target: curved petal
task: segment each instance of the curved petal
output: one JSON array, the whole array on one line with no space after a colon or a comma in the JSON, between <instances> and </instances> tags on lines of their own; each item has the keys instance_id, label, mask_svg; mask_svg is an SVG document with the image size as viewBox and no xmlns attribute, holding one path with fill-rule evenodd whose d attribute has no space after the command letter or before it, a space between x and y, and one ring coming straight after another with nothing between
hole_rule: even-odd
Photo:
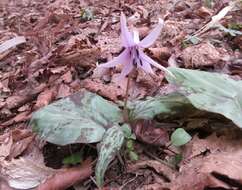
<instances>
[{"instance_id":1,"label":"curved petal","mask_svg":"<svg viewBox=\"0 0 242 190\"><path fill-rule=\"evenodd\" d=\"M121 54L110 61L106 63L98 65L98 67L102 67L107 68L114 67L119 64L128 64L130 62L130 58L129 51L128 49L125 49Z\"/></svg>"},{"instance_id":2,"label":"curved petal","mask_svg":"<svg viewBox=\"0 0 242 190\"><path fill-rule=\"evenodd\" d=\"M154 72L150 65L147 61L142 61L142 65L140 67L147 73L154 74Z\"/></svg>"},{"instance_id":3,"label":"curved petal","mask_svg":"<svg viewBox=\"0 0 242 190\"><path fill-rule=\"evenodd\" d=\"M164 23L165 22L161 19L159 19L159 22L157 26L142 40L140 42L138 45L144 48L146 48L152 45L159 36L163 27Z\"/></svg>"},{"instance_id":4,"label":"curved petal","mask_svg":"<svg viewBox=\"0 0 242 190\"><path fill-rule=\"evenodd\" d=\"M159 69L169 73L171 72L169 71L164 67L156 62L148 56L141 51L138 53L140 53L140 57L143 62L147 62L152 65L158 68Z\"/></svg>"},{"instance_id":5,"label":"curved petal","mask_svg":"<svg viewBox=\"0 0 242 190\"><path fill-rule=\"evenodd\" d=\"M119 77L119 79L123 79L125 77L132 71L134 67L131 60L130 61L128 64L125 64Z\"/></svg>"},{"instance_id":6,"label":"curved petal","mask_svg":"<svg viewBox=\"0 0 242 190\"><path fill-rule=\"evenodd\" d=\"M125 14L124 16L123 12L121 12L121 16L120 20L121 26L121 37L122 45L125 47L129 47L133 45L134 44L132 35L131 34L128 29Z\"/></svg>"},{"instance_id":7,"label":"curved petal","mask_svg":"<svg viewBox=\"0 0 242 190\"><path fill-rule=\"evenodd\" d=\"M137 65L140 67L147 73L155 74L154 73L154 72L149 62L147 62L144 58L143 60L142 56L140 56L140 61L141 63ZM139 55L143 53L140 49L139 51Z\"/></svg>"}]
</instances>

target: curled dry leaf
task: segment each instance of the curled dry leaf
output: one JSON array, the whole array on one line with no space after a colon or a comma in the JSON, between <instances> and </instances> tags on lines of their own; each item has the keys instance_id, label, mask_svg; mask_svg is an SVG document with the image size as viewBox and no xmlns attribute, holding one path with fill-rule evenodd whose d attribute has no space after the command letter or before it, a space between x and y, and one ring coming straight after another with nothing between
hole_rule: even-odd
<instances>
[{"instance_id":1,"label":"curled dry leaf","mask_svg":"<svg viewBox=\"0 0 242 190\"><path fill-rule=\"evenodd\" d=\"M133 124L133 129L136 136L139 140L152 145L160 146L164 146L169 140L169 136L167 132L164 128L161 128L155 127L155 123L151 120L139 120Z\"/></svg>"},{"instance_id":2,"label":"curled dry leaf","mask_svg":"<svg viewBox=\"0 0 242 190\"><path fill-rule=\"evenodd\" d=\"M91 161L89 160L83 162L82 166L73 168L61 169L57 170L44 166L44 164L38 163L32 160L28 159L21 158L19 159L14 159L10 161L3 161L1 164L1 175L8 183L12 187L18 189L29 189L37 187L37 190L64 190L76 183L79 182L88 177L92 174L92 168Z\"/></svg>"},{"instance_id":3,"label":"curled dry leaf","mask_svg":"<svg viewBox=\"0 0 242 190\"><path fill-rule=\"evenodd\" d=\"M59 89L57 94L57 98L63 98L68 96L71 95L71 88L67 85L62 83L61 85L60 83Z\"/></svg>"},{"instance_id":4,"label":"curled dry leaf","mask_svg":"<svg viewBox=\"0 0 242 190\"><path fill-rule=\"evenodd\" d=\"M15 37L11 39L6 41L0 45L0 54L4 52L9 49L18 45L26 42L26 40L24 36L19 36Z\"/></svg>"},{"instance_id":5,"label":"curled dry leaf","mask_svg":"<svg viewBox=\"0 0 242 190\"><path fill-rule=\"evenodd\" d=\"M1 136L0 137L0 160L3 160L7 158L11 159L16 157L23 153L33 141L34 140L34 136L29 130L23 129L24 130L18 129L14 129L9 132L4 134Z\"/></svg>"},{"instance_id":6,"label":"curled dry leaf","mask_svg":"<svg viewBox=\"0 0 242 190\"><path fill-rule=\"evenodd\" d=\"M218 137L216 135L212 135L205 139L194 138L191 142L186 145L184 155L185 160L181 164L179 173L175 181L171 182L170 188L173 190L178 190L182 189L191 190L200 190L206 187L211 187L231 189L240 189L242 186L242 179L240 175L242 171L241 167L242 163L241 139L234 138L222 136Z\"/></svg>"},{"instance_id":7,"label":"curled dry leaf","mask_svg":"<svg viewBox=\"0 0 242 190\"><path fill-rule=\"evenodd\" d=\"M169 180L167 181L172 181L173 178L174 180L175 174L175 170L172 169L168 166L155 160L147 160L143 161L138 161L137 163L133 164L129 164L127 167L127 171L132 173L137 171L137 170L151 167L152 168L158 173L165 176Z\"/></svg>"},{"instance_id":8,"label":"curled dry leaf","mask_svg":"<svg viewBox=\"0 0 242 190\"><path fill-rule=\"evenodd\" d=\"M73 168L64 169L57 171L55 175L50 178L38 187L37 190L64 190L78 182L79 182L91 176L92 172L92 165L90 160L87 160L83 162L82 166Z\"/></svg>"},{"instance_id":9,"label":"curled dry leaf","mask_svg":"<svg viewBox=\"0 0 242 190\"><path fill-rule=\"evenodd\" d=\"M207 42L205 43L200 44L193 46L187 47L187 48L183 50L181 57L183 60L186 68L194 68L192 67L198 68L196 67L210 66L215 65L218 61L222 59L223 56L221 55L211 43Z\"/></svg>"},{"instance_id":10,"label":"curled dry leaf","mask_svg":"<svg viewBox=\"0 0 242 190\"><path fill-rule=\"evenodd\" d=\"M124 93L124 91L116 86L112 85L104 85L102 81L98 80L96 80L86 79L82 81L82 87L92 92L97 93L102 96L114 101L115 101L119 100L117 99L123 97Z\"/></svg>"},{"instance_id":11,"label":"curled dry leaf","mask_svg":"<svg viewBox=\"0 0 242 190\"><path fill-rule=\"evenodd\" d=\"M2 124L3 127L9 126L16 123L27 121L29 119L30 119L31 114L30 111L24 111L26 112L22 112L16 115L16 116L9 120L3 123Z\"/></svg>"},{"instance_id":12,"label":"curled dry leaf","mask_svg":"<svg viewBox=\"0 0 242 190\"><path fill-rule=\"evenodd\" d=\"M38 95L37 100L35 106L36 108L40 108L49 104L54 97L55 91L54 93L54 89L47 89L45 90L41 93Z\"/></svg>"},{"instance_id":13,"label":"curled dry leaf","mask_svg":"<svg viewBox=\"0 0 242 190\"><path fill-rule=\"evenodd\" d=\"M38 186L41 182L45 181L48 177L53 175L55 172L55 170L48 168L43 165L38 164L34 161L21 158L19 159L14 159L10 161L3 161L1 164L1 174L8 182L11 187L19 189L29 189Z\"/></svg>"}]
</instances>

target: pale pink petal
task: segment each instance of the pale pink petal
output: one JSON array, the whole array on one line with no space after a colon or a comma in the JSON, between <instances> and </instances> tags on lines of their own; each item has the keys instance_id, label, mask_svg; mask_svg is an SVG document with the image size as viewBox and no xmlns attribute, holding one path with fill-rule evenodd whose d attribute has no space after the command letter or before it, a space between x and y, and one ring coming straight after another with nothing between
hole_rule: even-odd
<instances>
[{"instance_id":1,"label":"pale pink petal","mask_svg":"<svg viewBox=\"0 0 242 190\"><path fill-rule=\"evenodd\" d=\"M140 67L147 73L154 74L154 72L151 67L149 63L148 62L143 60L142 65Z\"/></svg>"},{"instance_id":2,"label":"pale pink petal","mask_svg":"<svg viewBox=\"0 0 242 190\"><path fill-rule=\"evenodd\" d=\"M152 68L151 67L150 63L148 62L144 59L141 58L143 57L140 57L142 62L142 64L139 64L139 68L140 67L147 73L155 74L154 73L154 72ZM139 55L143 53L140 49L139 51Z\"/></svg>"},{"instance_id":3,"label":"pale pink petal","mask_svg":"<svg viewBox=\"0 0 242 190\"><path fill-rule=\"evenodd\" d=\"M132 35L131 34L128 29L125 15L122 12L121 14L120 22L121 24L121 36L122 46L127 47L129 47L133 45L134 44Z\"/></svg>"},{"instance_id":4,"label":"pale pink petal","mask_svg":"<svg viewBox=\"0 0 242 190\"><path fill-rule=\"evenodd\" d=\"M120 75L119 79L123 79L125 77L132 71L134 67L131 60L130 61L128 64L125 64Z\"/></svg>"},{"instance_id":5,"label":"pale pink petal","mask_svg":"<svg viewBox=\"0 0 242 190\"><path fill-rule=\"evenodd\" d=\"M141 51L139 51L139 53L140 57L143 62L147 62L152 65L160 69L161 70L166 71L164 72L169 72L166 68L156 62L148 56L146 55Z\"/></svg>"},{"instance_id":6,"label":"pale pink petal","mask_svg":"<svg viewBox=\"0 0 242 190\"><path fill-rule=\"evenodd\" d=\"M157 26L142 40L140 42L138 45L144 48L146 48L152 45L159 36L163 27L164 23L165 22L161 19L159 19L159 22Z\"/></svg>"},{"instance_id":7,"label":"pale pink petal","mask_svg":"<svg viewBox=\"0 0 242 190\"><path fill-rule=\"evenodd\" d=\"M130 60L129 50L127 49L125 49L121 54L110 61L106 63L98 65L98 67L102 67L107 68L114 67L119 64L128 64Z\"/></svg>"}]
</instances>

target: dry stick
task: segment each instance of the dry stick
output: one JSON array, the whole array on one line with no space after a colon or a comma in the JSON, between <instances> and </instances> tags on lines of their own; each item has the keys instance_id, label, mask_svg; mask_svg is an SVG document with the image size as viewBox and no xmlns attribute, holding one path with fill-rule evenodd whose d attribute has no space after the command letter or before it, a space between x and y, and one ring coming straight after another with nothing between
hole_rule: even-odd
<instances>
[{"instance_id":1,"label":"dry stick","mask_svg":"<svg viewBox=\"0 0 242 190\"><path fill-rule=\"evenodd\" d=\"M128 99L128 95L130 83L130 75L128 75L128 81L127 82L125 95L124 108L123 113L124 121L128 122L129 118L128 120L128 112L127 105Z\"/></svg>"}]
</instances>

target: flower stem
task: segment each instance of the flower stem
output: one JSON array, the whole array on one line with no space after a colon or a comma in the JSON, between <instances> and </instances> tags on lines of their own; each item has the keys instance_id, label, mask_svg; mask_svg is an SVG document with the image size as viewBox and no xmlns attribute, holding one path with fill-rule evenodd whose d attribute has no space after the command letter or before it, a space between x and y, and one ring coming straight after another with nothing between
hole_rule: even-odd
<instances>
[{"instance_id":1,"label":"flower stem","mask_svg":"<svg viewBox=\"0 0 242 190\"><path fill-rule=\"evenodd\" d=\"M128 114L127 101L128 103L128 97L129 93L128 95L130 83L130 75L128 75L128 79L127 82L125 95L124 106L123 115L125 123L126 121L127 123L129 119Z\"/></svg>"}]
</instances>

